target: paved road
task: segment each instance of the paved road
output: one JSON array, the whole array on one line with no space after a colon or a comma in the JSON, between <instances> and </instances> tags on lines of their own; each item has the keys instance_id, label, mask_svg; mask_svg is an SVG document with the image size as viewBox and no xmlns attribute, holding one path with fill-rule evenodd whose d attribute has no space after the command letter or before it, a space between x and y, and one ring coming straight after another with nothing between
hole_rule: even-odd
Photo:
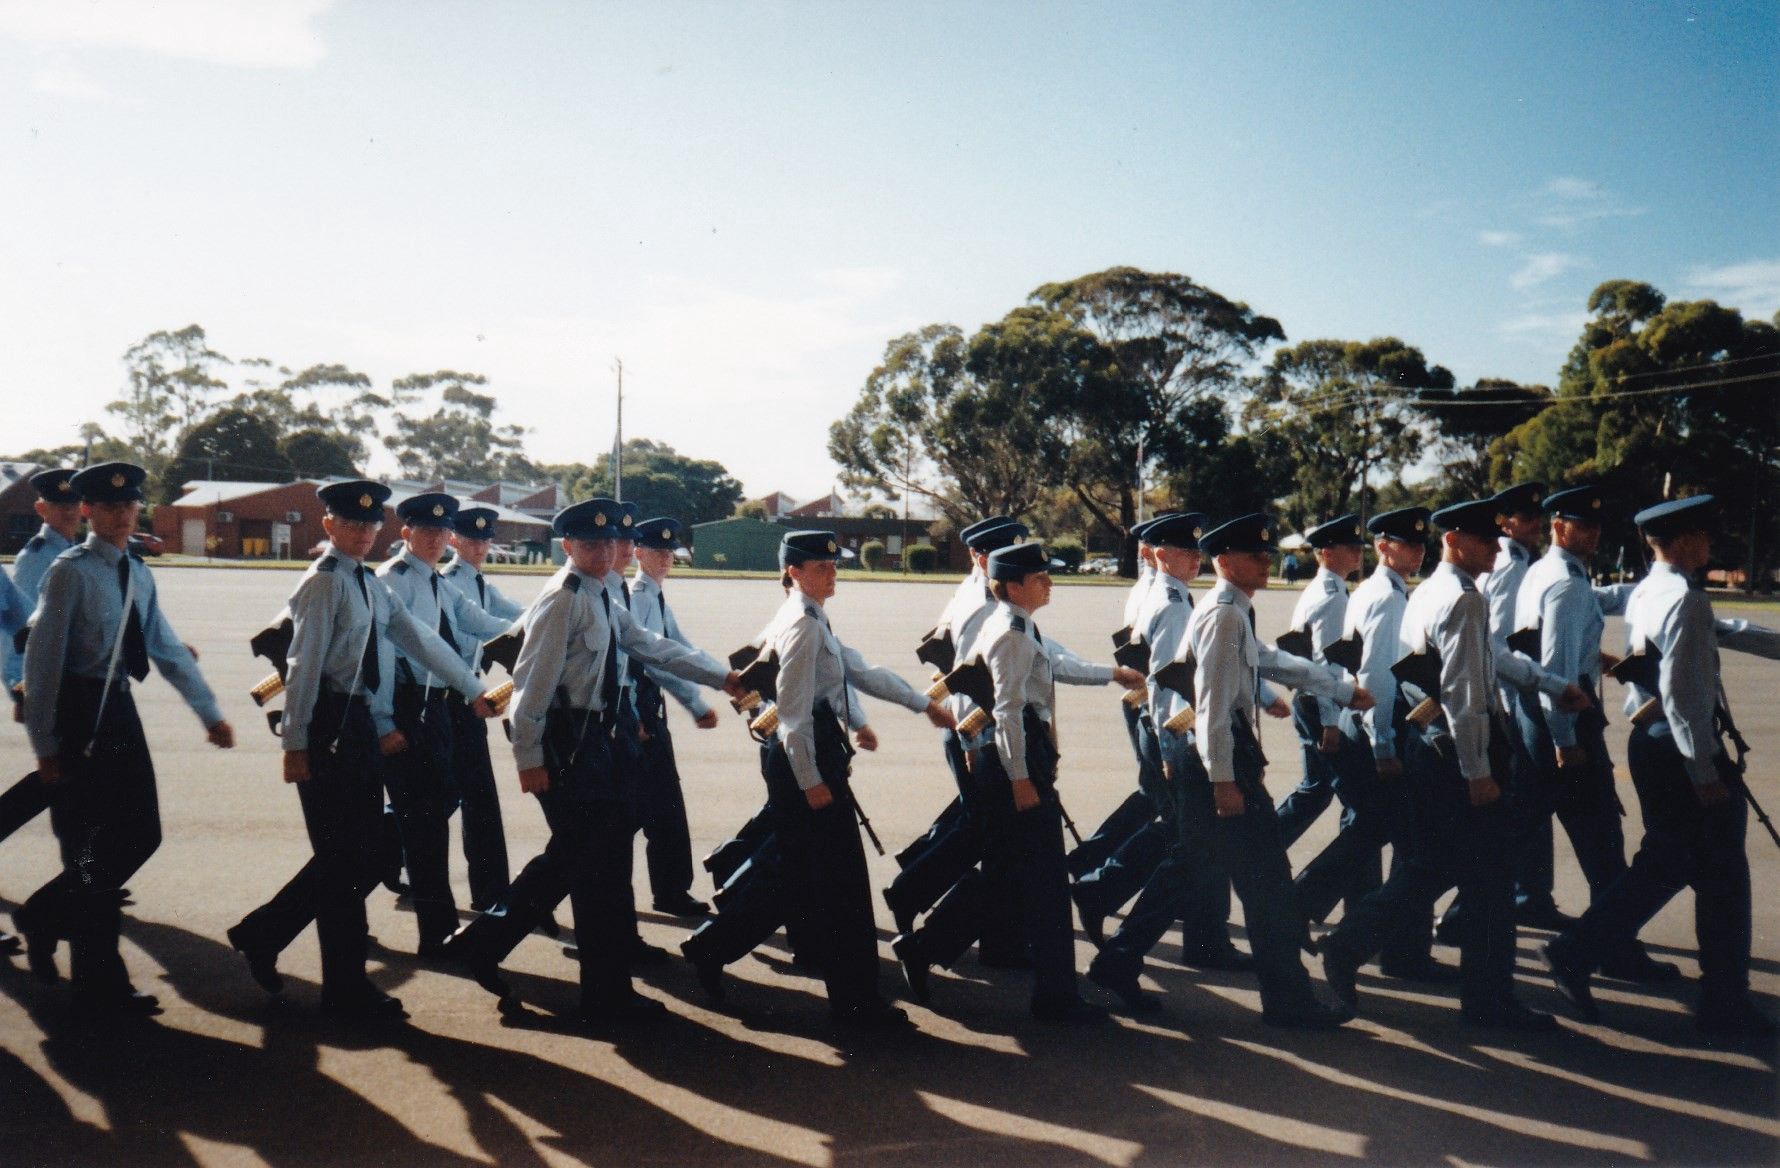
<instances>
[{"instance_id":1,"label":"paved road","mask_svg":"<svg viewBox=\"0 0 1780 1168\"><path fill-rule=\"evenodd\" d=\"M510 964L532 1016L506 1025L475 985L414 962L414 921L381 890L370 899L378 981L401 995L415 1018L383 1044L365 1041L317 1019L318 953L309 933L284 958L288 1003L269 1004L221 939L227 926L274 890L308 855L294 794L276 779L276 745L244 691L263 672L244 644L279 606L296 574L170 568L160 574L165 605L180 632L196 647L242 738L235 752L213 752L168 686L154 681L140 691L158 766L166 843L133 884L124 951L139 985L162 995L167 1014L126 1034L94 1035L64 1022L62 993L33 983L18 960L0 964L0 1159L8 1164L487 1164L788 1163L1159 1164L1354 1160L1381 1163L1774 1163L1780 1150L1773 1051L1709 1048L1689 1028L1683 993L1605 992L1604 1009L1623 1030L1569 1023L1561 1034L1524 1041L1461 1029L1453 997L1365 981L1367 1019L1335 1035L1286 1035L1261 1026L1251 979L1192 974L1158 956L1147 975L1168 1003L1164 1018L1085 1032L1049 1030L1025 1019L1023 980L964 964L935 981L935 1010L912 1008L919 1035L845 1048L829 1035L819 985L795 974L778 942L732 968L733 1016L710 1011L684 964L646 973L644 990L669 1004L674 1019L644 1036L587 1037L560 1021L574 1006L573 969L552 943L531 938ZM857 762L856 784L887 843L909 840L950 795L935 738L919 717L877 706L882 750ZM1125 795L1132 771L1112 690L1065 689L1061 711L1064 797L1076 819L1090 825ZM720 841L761 799L753 747L728 711L722 727L706 733L675 722L698 852ZM948 594L938 585L844 582L831 614L848 643L920 680L910 649ZM780 601L772 582L683 580L670 590L689 635L720 652L749 640ZM1779 665L1727 656L1729 682L1760 760L1756 791L1780 809ZM1059 588L1044 629L1082 653L1101 656L1120 601L1115 590ZM52 871L56 851L46 823L35 823L0 849L0 908L10 907ZM496 753L516 865L543 845L543 820ZM1780 907L1758 894L1756 984L1771 1010L1780 987ZM1682 895L1646 931L1659 953L1692 964L1691 897ZM1559 1007L1534 957L1540 934L1522 931L1522 996L1535 1006ZM1265 728L1276 795L1298 777L1289 726ZM1780 849L1751 836L1757 891L1776 887ZM0 774L23 774L30 762L18 730L0 733ZM1292 595L1275 591L1259 601L1262 635L1283 631ZM1560 844L1560 900L1581 907L1581 876ZM684 930L645 914L645 935L671 947ZM1326 821L1298 846L1305 859L1334 828ZM543 581L514 576L510 594L527 600ZM885 986L895 984L882 911ZM872 858L880 885L893 864Z\"/></svg>"}]
</instances>

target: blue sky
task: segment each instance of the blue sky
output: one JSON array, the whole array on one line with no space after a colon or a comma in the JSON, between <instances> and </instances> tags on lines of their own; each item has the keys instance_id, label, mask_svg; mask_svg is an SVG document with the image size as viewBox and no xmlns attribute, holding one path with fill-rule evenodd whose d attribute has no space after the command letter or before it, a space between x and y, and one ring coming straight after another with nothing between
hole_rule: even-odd
<instances>
[{"instance_id":1,"label":"blue sky","mask_svg":"<svg viewBox=\"0 0 1780 1168\"><path fill-rule=\"evenodd\" d=\"M627 430L727 464L753 493L821 494L832 480L824 440L893 335L938 320L972 328L1011 309L1036 285L1120 264L1182 272L1281 320L1289 338L1401 336L1459 375L1552 382L1594 285L1609 277L1648 279L1674 298L1713 297L1765 317L1780 309L1780 9L1770 4L599 4L169 0L0 1L0 198L7 236L0 271L9 449L67 441L122 388L120 353L149 331L200 322L229 356L350 364L379 381L441 366L482 372L539 459L589 461L611 442L612 358L627 365Z\"/></svg>"}]
</instances>

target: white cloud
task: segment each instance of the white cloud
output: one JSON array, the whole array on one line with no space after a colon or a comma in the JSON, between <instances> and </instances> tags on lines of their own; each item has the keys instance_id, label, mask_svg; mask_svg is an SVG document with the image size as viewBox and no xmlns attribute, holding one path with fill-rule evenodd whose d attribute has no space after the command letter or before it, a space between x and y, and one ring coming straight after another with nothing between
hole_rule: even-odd
<instances>
[{"instance_id":1,"label":"white cloud","mask_svg":"<svg viewBox=\"0 0 1780 1168\"><path fill-rule=\"evenodd\" d=\"M1478 242L1484 246L1495 247L1510 247L1518 245L1524 237L1519 232L1500 230L1486 230L1480 232L1478 236Z\"/></svg>"},{"instance_id":2,"label":"white cloud","mask_svg":"<svg viewBox=\"0 0 1780 1168\"><path fill-rule=\"evenodd\" d=\"M1780 258L1745 261L1713 268L1696 268L1686 277L1689 290L1741 310L1746 317L1767 318L1780 308Z\"/></svg>"},{"instance_id":3,"label":"white cloud","mask_svg":"<svg viewBox=\"0 0 1780 1168\"><path fill-rule=\"evenodd\" d=\"M1586 266L1587 261L1581 257L1566 253L1538 253L1527 256L1521 268L1510 277L1510 285L1516 289L1524 290L1549 281L1575 269Z\"/></svg>"},{"instance_id":4,"label":"white cloud","mask_svg":"<svg viewBox=\"0 0 1780 1168\"><path fill-rule=\"evenodd\" d=\"M36 91L55 96L91 101L109 100L112 96L108 90L93 78L64 60L58 60L36 71L32 77L32 85Z\"/></svg>"},{"instance_id":5,"label":"white cloud","mask_svg":"<svg viewBox=\"0 0 1780 1168\"><path fill-rule=\"evenodd\" d=\"M1564 229L1577 227L1590 222L1606 218L1637 217L1646 213L1646 208L1632 205L1615 193L1591 180L1567 176L1551 179L1533 198L1535 221L1542 226Z\"/></svg>"},{"instance_id":6,"label":"white cloud","mask_svg":"<svg viewBox=\"0 0 1780 1168\"><path fill-rule=\"evenodd\" d=\"M1505 337L1539 343L1558 341L1568 344L1573 341L1589 318L1585 311L1566 312L1528 312L1508 319L1498 324L1496 332Z\"/></svg>"},{"instance_id":7,"label":"white cloud","mask_svg":"<svg viewBox=\"0 0 1780 1168\"><path fill-rule=\"evenodd\" d=\"M40 49L120 49L249 68L309 68L320 61L327 49L315 26L315 19L329 8L334 0L31 0L0 0L0 34Z\"/></svg>"}]
</instances>

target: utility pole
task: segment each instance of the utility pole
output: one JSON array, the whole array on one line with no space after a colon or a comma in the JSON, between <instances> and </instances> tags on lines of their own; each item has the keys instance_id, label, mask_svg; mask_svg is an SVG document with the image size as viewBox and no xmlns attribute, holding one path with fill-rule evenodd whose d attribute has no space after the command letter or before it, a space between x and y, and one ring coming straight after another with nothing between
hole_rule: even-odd
<instances>
[{"instance_id":1,"label":"utility pole","mask_svg":"<svg viewBox=\"0 0 1780 1168\"><path fill-rule=\"evenodd\" d=\"M614 482L614 499L622 503L622 473L623 423L622 418L623 396L623 365L621 359L615 359L614 364L617 380L616 430L612 454Z\"/></svg>"}]
</instances>

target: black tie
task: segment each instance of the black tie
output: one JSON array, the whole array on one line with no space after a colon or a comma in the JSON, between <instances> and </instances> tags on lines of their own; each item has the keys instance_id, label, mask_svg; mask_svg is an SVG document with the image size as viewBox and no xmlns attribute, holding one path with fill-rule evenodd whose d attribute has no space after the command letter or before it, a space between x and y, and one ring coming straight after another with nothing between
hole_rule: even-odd
<instances>
[{"instance_id":1,"label":"black tie","mask_svg":"<svg viewBox=\"0 0 1780 1168\"><path fill-rule=\"evenodd\" d=\"M600 692L603 711L609 715L616 712L618 698L617 645L609 592L601 588L601 597L608 628L608 637L606 655L603 663Z\"/></svg>"},{"instance_id":2,"label":"black tie","mask_svg":"<svg viewBox=\"0 0 1780 1168\"><path fill-rule=\"evenodd\" d=\"M371 600L366 579L366 570L362 564L357 567L356 578L367 607L368 631L361 668L361 679L367 693L373 693L380 688L379 658L375 625L375 608Z\"/></svg>"},{"instance_id":3,"label":"black tie","mask_svg":"<svg viewBox=\"0 0 1780 1168\"><path fill-rule=\"evenodd\" d=\"M631 592L629 581L621 581L621 587L624 597L625 608L630 608Z\"/></svg>"},{"instance_id":4,"label":"black tie","mask_svg":"<svg viewBox=\"0 0 1780 1168\"><path fill-rule=\"evenodd\" d=\"M479 605L485 609L487 608L485 579L479 572L476 577Z\"/></svg>"},{"instance_id":5,"label":"black tie","mask_svg":"<svg viewBox=\"0 0 1780 1168\"><path fill-rule=\"evenodd\" d=\"M130 594L131 556L126 552L120 558L118 566L118 576L126 607L124 635L124 659L129 675L137 681L145 680L149 667L144 634L138 610Z\"/></svg>"},{"instance_id":6,"label":"black tie","mask_svg":"<svg viewBox=\"0 0 1780 1168\"><path fill-rule=\"evenodd\" d=\"M1044 644L1042 636L1039 631L1036 621L1033 621L1031 626L1034 639L1040 645Z\"/></svg>"},{"instance_id":7,"label":"black tie","mask_svg":"<svg viewBox=\"0 0 1780 1168\"><path fill-rule=\"evenodd\" d=\"M438 613L438 631L441 637L453 652L458 652L458 647L446 616L444 605L439 602L439 576L435 571L430 578L433 597Z\"/></svg>"}]
</instances>

